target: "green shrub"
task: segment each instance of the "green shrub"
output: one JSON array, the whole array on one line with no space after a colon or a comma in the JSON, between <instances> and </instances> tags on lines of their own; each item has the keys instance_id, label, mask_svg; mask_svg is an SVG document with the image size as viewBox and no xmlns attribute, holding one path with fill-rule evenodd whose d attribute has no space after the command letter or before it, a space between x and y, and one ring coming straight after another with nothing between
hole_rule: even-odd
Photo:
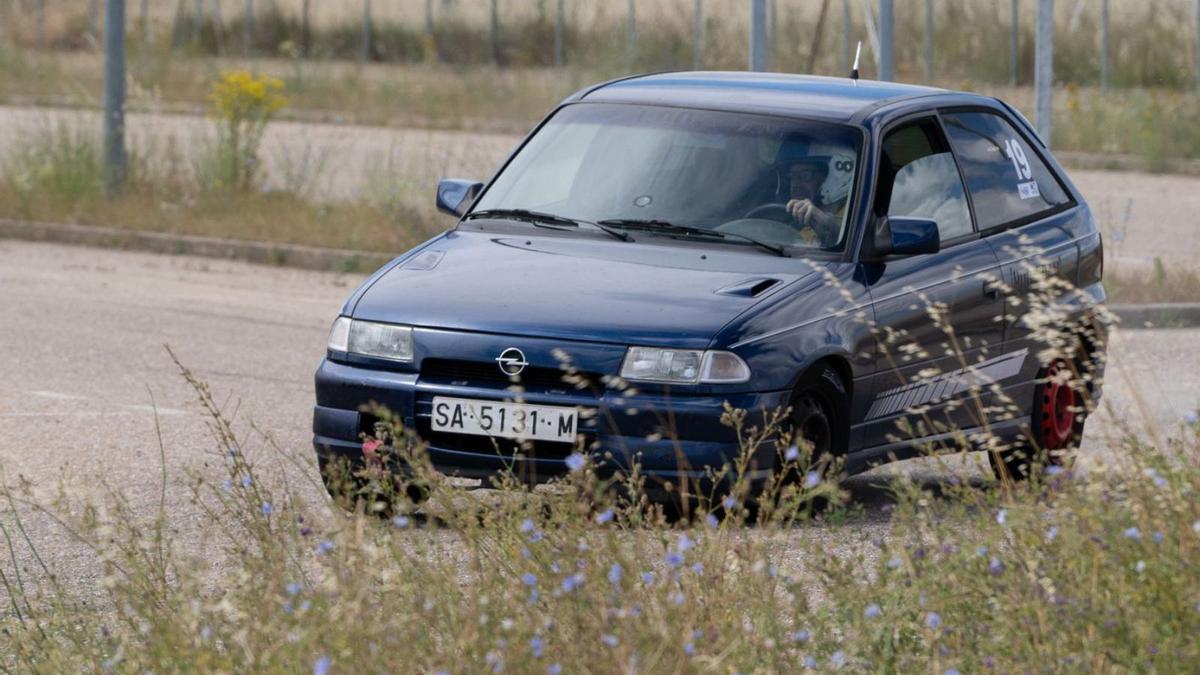
<instances>
[{"instance_id":1,"label":"green shrub","mask_svg":"<svg viewBox=\"0 0 1200 675\"><path fill-rule=\"evenodd\" d=\"M35 195L42 195L74 205L99 195L103 186L103 171L100 142L95 132L87 127L61 122L32 131L19 139L6 161L4 167L4 179L26 205Z\"/></svg>"}]
</instances>

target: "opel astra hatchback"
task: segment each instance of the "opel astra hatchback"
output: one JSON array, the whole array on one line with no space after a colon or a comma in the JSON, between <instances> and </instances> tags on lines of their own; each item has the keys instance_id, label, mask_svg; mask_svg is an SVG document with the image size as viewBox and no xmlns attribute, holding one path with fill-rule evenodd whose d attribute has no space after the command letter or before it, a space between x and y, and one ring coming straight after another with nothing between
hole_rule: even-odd
<instances>
[{"instance_id":1,"label":"opel astra hatchback","mask_svg":"<svg viewBox=\"0 0 1200 675\"><path fill-rule=\"evenodd\" d=\"M322 468L339 458L361 466L364 439L375 443L378 405L392 411L441 473L485 480L508 470L531 483L550 480L587 455L601 473L620 475L638 466L651 494L687 486L746 450L725 412L745 410L748 422L784 410L777 441L750 448L752 479L781 467L781 449L799 443L850 473L935 448L986 448L997 472L1019 479L1040 463L1056 462L1078 442L1090 404L1099 396L1104 344L1101 236L1081 195L1023 116L996 98L892 83L750 73L686 73L634 77L587 88L566 99L533 131L487 183L444 179L437 188L437 207L460 218L456 226L392 260L355 290L336 318L316 379L314 443Z\"/></svg>"}]
</instances>

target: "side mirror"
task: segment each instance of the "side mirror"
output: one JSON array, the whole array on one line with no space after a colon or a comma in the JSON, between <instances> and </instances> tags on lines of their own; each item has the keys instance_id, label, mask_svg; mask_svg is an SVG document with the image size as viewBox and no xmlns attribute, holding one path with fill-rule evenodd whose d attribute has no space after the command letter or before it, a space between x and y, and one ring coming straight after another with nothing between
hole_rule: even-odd
<instances>
[{"instance_id":1,"label":"side mirror","mask_svg":"<svg viewBox=\"0 0 1200 675\"><path fill-rule=\"evenodd\" d=\"M464 215L484 186L483 182L459 179L441 179L438 184L436 198L436 204L439 211L459 217Z\"/></svg>"},{"instance_id":2,"label":"side mirror","mask_svg":"<svg viewBox=\"0 0 1200 675\"><path fill-rule=\"evenodd\" d=\"M882 258L888 255L898 255L905 256L937 253L940 249L940 237L937 223L931 219L904 217L892 217L884 216L878 221L874 235L872 257Z\"/></svg>"}]
</instances>

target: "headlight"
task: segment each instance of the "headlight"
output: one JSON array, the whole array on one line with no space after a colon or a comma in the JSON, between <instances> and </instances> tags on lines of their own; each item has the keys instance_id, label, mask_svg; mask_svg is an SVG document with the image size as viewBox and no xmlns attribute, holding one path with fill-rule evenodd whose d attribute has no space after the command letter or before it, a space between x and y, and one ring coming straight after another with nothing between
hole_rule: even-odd
<instances>
[{"instance_id":1,"label":"headlight","mask_svg":"<svg viewBox=\"0 0 1200 675\"><path fill-rule=\"evenodd\" d=\"M731 352L717 351L681 350L641 347L630 347L622 364L620 376L627 380L686 384L709 383L735 383L748 381L750 377L750 369L741 358Z\"/></svg>"},{"instance_id":2,"label":"headlight","mask_svg":"<svg viewBox=\"0 0 1200 675\"><path fill-rule=\"evenodd\" d=\"M332 326L328 343L329 350L344 352L390 360L408 362L413 360L412 327L353 320L348 317L339 317Z\"/></svg>"}]
</instances>

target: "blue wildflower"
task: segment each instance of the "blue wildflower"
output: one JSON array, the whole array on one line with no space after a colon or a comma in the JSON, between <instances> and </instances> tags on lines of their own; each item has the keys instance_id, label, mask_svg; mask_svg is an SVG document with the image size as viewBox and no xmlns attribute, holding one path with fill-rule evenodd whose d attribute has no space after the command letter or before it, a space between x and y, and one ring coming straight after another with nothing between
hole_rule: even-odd
<instances>
[{"instance_id":1,"label":"blue wildflower","mask_svg":"<svg viewBox=\"0 0 1200 675\"><path fill-rule=\"evenodd\" d=\"M577 573L564 578L561 586L563 591L570 592L582 585L584 581L584 577L581 573Z\"/></svg>"},{"instance_id":2,"label":"blue wildflower","mask_svg":"<svg viewBox=\"0 0 1200 675\"><path fill-rule=\"evenodd\" d=\"M327 675L330 669L331 661L328 656L321 656L315 661L313 669L313 675Z\"/></svg>"},{"instance_id":3,"label":"blue wildflower","mask_svg":"<svg viewBox=\"0 0 1200 675\"><path fill-rule=\"evenodd\" d=\"M1152 536L1155 543L1160 544L1164 541L1164 534L1160 531L1155 531Z\"/></svg>"},{"instance_id":4,"label":"blue wildflower","mask_svg":"<svg viewBox=\"0 0 1200 675\"><path fill-rule=\"evenodd\" d=\"M548 667L547 671L548 675L561 675L562 671L562 666L558 663L553 663Z\"/></svg>"},{"instance_id":5,"label":"blue wildflower","mask_svg":"<svg viewBox=\"0 0 1200 675\"><path fill-rule=\"evenodd\" d=\"M1185 421L1190 425L1197 425L1200 421L1200 415L1197 411L1193 410L1186 413L1185 417Z\"/></svg>"},{"instance_id":6,"label":"blue wildflower","mask_svg":"<svg viewBox=\"0 0 1200 675\"><path fill-rule=\"evenodd\" d=\"M684 561L683 555L677 552L672 551L667 554L666 559L667 564L674 568L680 566Z\"/></svg>"},{"instance_id":7,"label":"blue wildflower","mask_svg":"<svg viewBox=\"0 0 1200 675\"><path fill-rule=\"evenodd\" d=\"M1000 509L996 515L996 522L1001 525L1005 525L1007 520L1007 513L1006 509Z\"/></svg>"},{"instance_id":8,"label":"blue wildflower","mask_svg":"<svg viewBox=\"0 0 1200 675\"><path fill-rule=\"evenodd\" d=\"M526 559L531 559L532 553L527 547L523 547L521 551L521 556Z\"/></svg>"},{"instance_id":9,"label":"blue wildflower","mask_svg":"<svg viewBox=\"0 0 1200 675\"><path fill-rule=\"evenodd\" d=\"M793 462L799 459L800 455L799 449L793 445L786 450L784 457L785 461Z\"/></svg>"},{"instance_id":10,"label":"blue wildflower","mask_svg":"<svg viewBox=\"0 0 1200 675\"><path fill-rule=\"evenodd\" d=\"M537 585L537 577L533 573L527 572L521 576L521 580L523 584L531 587Z\"/></svg>"},{"instance_id":11,"label":"blue wildflower","mask_svg":"<svg viewBox=\"0 0 1200 675\"><path fill-rule=\"evenodd\" d=\"M285 613L291 614L293 611L293 603L289 600L282 602L282 608Z\"/></svg>"},{"instance_id":12,"label":"blue wildflower","mask_svg":"<svg viewBox=\"0 0 1200 675\"><path fill-rule=\"evenodd\" d=\"M988 569L990 573L997 575L1003 572L1005 567L1002 561L996 557L991 557L989 563Z\"/></svg>"},{"instance_id":13,"label":"blue wildflower","mask_svg":"<svg viewBox=\"0 0 1200 675\"><path fill-rule=\"evenodd\" d=\"M311 601L307 599L301 601L299 609L303 612L308 610L311 606Z\"/></svg>"},{"instance_id":14,"label":"blue wildflower","mask_svg":"<svg viewBox=\"0 0 1200 675\"><path fill-rule=\"evenodd\" d=\"M645 572L641 574L641 580L644 584L649 585L654 583L655 579L655 575L651 572Z\"/></svg>"},{"instance_id":15,"label":"blue wildflower","mask_svg":"<svg viewBox=\"0 0 1200 675\"><path fill-rule=\"evenodd\" d=\"M840 650L830 656L830 663L833 668L841 668L845 665L847 661L845 653Z\"/></svg>"},{"instance_id":16,"label":"blue wildflower","mask_svg":"<svg viewBox=\"0 0 1200 675\"><path fill-rule=\"evenodd\" d=\"M609 569L607 577L611 584L616 585L620 583L623 575L623 569L619 562L614 562Z\"/></svg>"},{"instance_id":17,"label":"blue wildflower","mask_svg":"<svg viewBox=\"0 0 1200 675\"><path fill-rule=\"evenodd\" d=\"M1124 532L1124 536L1128 538L1136 540L1140 539L1141 535L1140 530L1135 526L1127 528Z\"/></svg>"},{"instance_id":18,"label":"blue wildflower","mask_svg":"<svg viewBox=\"0 0 1200 675\"><path fill-rule=\"evenodd\" d=\"M699 562L693 564L691 568L694 573L698 574L702 574L704 570L703 564Z\"/></svg>"},{"instance_id":19,"label":"blue wildflower","mask_svg":"<svg viewBox=\"0 0 1200 675\"><path fill-rule=\"evenodd\" d=\"M805 630L799 630L792 633L792 640L797 643L803 643L808 641L811 637L809 631Z\"/></svg>"},{"instance_id":20,"label":"blue wildflower","mask_svg":"<svg viewBox=\"0 0 1200 675\"><path fill-rule=\"evenodd\" d=\"M944 671L943 675L960 675L960 672L955 668L951 667Z\"/></svg>"},{"instance_id":21,"label":"blue wildflower","mask_svg":"<svg viewBox=\"0 0 1200 675\"><path fill-rule=\"evenodd\" d=\"M292 582L286 585L286 591L288 595L293 596L298 595L303 589L302 585L298 582Z\"/></svg>"},{"instance_id":22,"label":"blue wildflower","mask_svg":"<svg viewBox=\"0 0 1200 675\"><path fill-rule=\"evenodd\" d=\"M538 543L544 539L544 533L539 530L532 533L529 537L529 543Z\"/></svg>"},{"instance_id":23,"label":"blue wildflower","mask_svg":"<svg viewBox=\"0 0 1200 675\"><path fill-rule=\"evenodd\" d=\"M612 634L603 634L601 637L601 642L610 647L616 647L619 643L618 637Z\"/></svg>"},{"instance_id":24,"label":"blue wildflower","mask_svg":"<svg viewBox=\"0 0 1200 675\"><path fill-rule=\"evenodd\" d=\"M886 564L889 569L897 569L902 565L902 561L899 556L893 554Z\"/></svg>"},{"instance_id":25,"label":"blue wildflower","mask_svg":"<svg viewBox=\"0 0 1200 675\"><path fill-rule=\"evenodd\" d=\"M225 479L222 483L222 487L223 491L227 492L227 493L232 491L232 483L230 479Z\"/></svg>"},{"instance_id":26,"label":"blue wildflower","mask_svg":"<svg viewBox=\"0 0 1200 675\"><path fill-rule=\"evenodd\" d=\"M677 549L681 552L685 552L694 546L695 542L685 533L679 535L676 545Z\"/></svg>"},{"instance_id":27,"label":"blue wildflower","mask_svg":"<svg viewBox=\"0 0 1200 675\"><path fill-rule=\"evenodd\" d=\"M253 483L252 477L249 475L245 475L242 479L241 483L244 488L250 488Z\"/></svg>"},{"instance_id":28,"label":"blue wildflower","mask_svg":"<svg viewBox=\"0 0 1200 675\"><path fill-rule=\"evenodd\" d=\"M684 645L683 650L686 655L691 656L695 655L695 647L693 642L689 642Z\"/></svg>"},{"instance_id":29,"label":"blue wildflower","mask_svg":"<svg viewBox=\"0 0 1200 675\"><path fill-rule=\"evenodd\" d=\"M816 471L809 471L806 475L804 483L804 487L807 489L812 489L818 486L821 482L821 475Z\"/></svg>"},{"instance_id":30,"label":"blue wildflower","mask_svg":"<svg viewBox=\"0 0 1200 675\"><path fill-rule=\"evenodd\" d=\"M541 658L543 651L543 640L538 636L534 636L530 641L530 646L532 654L535 658Z\"/></svg>"},{"instance_id":31,"label":"blue wildflower","mask_svg":"<svg viewBox=\"0 0 1200 675\"><path fill-rule=\"evenodd\" d=\"M535 524L532 519L527 518L522 521L520 528L520 532L527 533L534 531Z\"/></svg>"},{"instance_id":32,"label":"blue wildflower","mask_svg":"<svg viewBox=\"0 0 1200 675\"><path fill-rule=\"evenodd\" d=\"M980 545L976 550L976 554L979 556L986 556L989 551L988 547L985 545Z\"/></svg>"},{"instance_id":33,"label":"blue wildflower","mask_svg":"<svg viewBox=\"0 0 1200 675\"><path fill-rule=\"evenodd\" d=\"M710 513L706 517L705 521L707 527L712 528L717 528L719 525L719 520L715 515Z\"/></svg>"},{"instance_id":34,"label":"blue wildflower","mask_svg":"<svg viewBox=\"0 0 1200 675\"><path fill-rule=\"evenodd\" d=\"M392 523L396 528L400 529L404 529L408 527L410 523L409 517L405 515L397 515L392 519Z\"/></svg>"},{"instance_id":35,"label":"blue wildflower","mask_svg":"<svg viewBox=\"0 0 1200 675\"><path fill-rule=\"evenodd\" d=\"M930 612L926 615L925 622L926 627L933 630L937 630L941 626L942 622L940 615L936 612Z\"/></svg>"},{"instance_id":36,"label":"blue wildflower","mask_svg":"<svg viewBox=\"0 0 1200 675\"><path fill-rule=\"evenodd\" d=\"M576 472L582 469L585 465L586 461L583 455L577 452L572 452L565 460L565 464L571 472Z\"/></svg>"},{"instance_id":37,"label":"blue wildflower","mask_svg":"<svg viewBox=\"0 0 1200 675\"><path fill-rule=\"evenodd\" d=\"M817 666L817 663L814 657L810 655L806 655L804 661L806 669L815 670Z\"/></svg>"},{"instance_id":38,"label":"blue wildflower","mask_svg":"<svg viewBox=\"0 0 1200 675\"><path fill-rule=\"evenodd\" d=\"M1045 538L1048 543L1053 541L1057 537L1058 531L1057 526L1050 526L1047 530Z\"/></svg>"},{"instance_id":39,"label":"blue wildflower","mask_svg":"<svg viewBox=\"0 0 1200 675\"><path fill-rule=\"evenodd\" d=\"M535 605L539 601L540 597L540 592L535 589L530 592L528 603L530 605Z\"/></svg>"},{"instance_id":40,"label":"blue wildflower","mask_svg":"<svg viewBox=\"0 0 1200 675\"><path fill-rule=\"evenodd\" d=\"M1049 476L1057 476L1064 472L1064 467L1057 465L1050 465L1045 468L1045 473Z\"/></svg>"},{"instance_id":41,"label":"blue wildflower","mask_svg":"<svg viewBox=\"0 0 1200 675\"><path fill-rule=\"evenodd\" d=\"M607 509L596 516L596 522L599 524L606 524L614 520L614 513L611 509Z\"/></svg>"},{"instance_id":42,"label":"blue wildflower","mask_svg":"<svg viewBox=\"0 0 1200 675\"><path fill-rule=\"evenodd\" d=\"M881 609L878 604L873 603L868 605L864 611L864 618L878 618L881 614Z\"/></svg>"},{"instance_id":43,"label":"blue wildflower","mask_svg":"<svg viewBox=\"0 0 1200 675\"><path fill-rule=\"evenodd\" d=\"M273 508L271 503L263 501L261 508L262 514L270 516L273 512Z\"/></svg>"},{"instance_id":44,"label":"blue wildflower","mask_svg":"<svg viewBox=\"0 0 1200 675\"><path fill-rule=\"evenodd\" d=\"M724 498L722 503L723 507L727 510L733 510L737 505L736 499L732 496L728 496Z\"/></svg>"},{"instance_id":45,"label":"blue wildflower","mask_svg":"<svg viewBox=\"0 0 1200 675\"><path fill-rule=\"evenodd\" d=\"M333 550L335 546L333 542L329 540L324 540L318 544L316 551L318 555L324 555L329 553Z\"/></svg>"},{"instance_id":46,"label":"blue wildflower","mask_svg":"<svg viewBox=\"0 0 1200 675\"><path fill-rule=\"evenodd\" d=\"M668 596L668 600L675 605L683 605L686 599L682 593L678 592L673 592Z\"/></svg>"}]
</instances>

